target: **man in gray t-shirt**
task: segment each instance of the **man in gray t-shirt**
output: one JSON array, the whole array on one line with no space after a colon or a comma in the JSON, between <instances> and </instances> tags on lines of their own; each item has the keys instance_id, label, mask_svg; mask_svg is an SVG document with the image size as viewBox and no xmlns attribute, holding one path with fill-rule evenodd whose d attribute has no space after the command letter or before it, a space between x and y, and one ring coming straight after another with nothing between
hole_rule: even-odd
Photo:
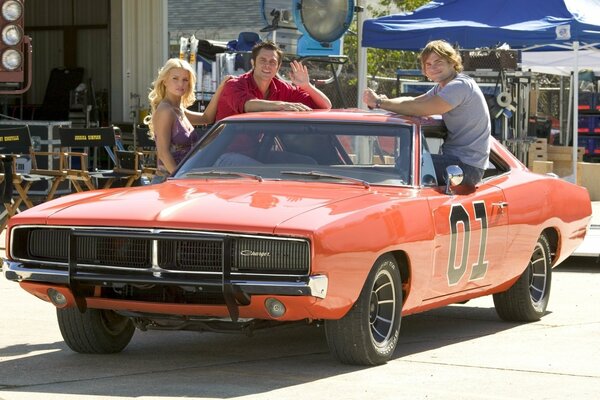
<instances>
[{"instance_id":1,"label":"man in gray t-shirt","mask_svg":"<svg viewBox=\"0 0 600 400\"><path fill-rule=\"evenodd\" d=\"M489 161L491 129L490 116L484 96L475 81L461 72L463 68L460 56L446 41L437 40L428 43L420 55L422 72L437 85L426 93L417 97L400 97L392 99L378 95L370 89L366 89L363 95L363 101L370 107L383 109L405 115L422 116L441 114L449 132L441 149L442 153L433 156L438 182L445 181L444 171L448 165L459 165L464 171L463 185L474 186L481 180Z\"/></svg>"},{"instance_id":2,"label":"man in gray t-shirt","mask_svg":"<svg viewBox=\"0 0 600 400\"><path fill-rule=\"evenodd\" d=\"M464 163L480 169L485 169L488 163L490 148L490 140L491 126L488 108L483 94L474 80L465 74L460 73L443 87L438 84L426 94L433 96L437 95L454 107L449 111L441 115L448 130L448 135L442 147L443 154L456 156Z\"/></svg>"}]
</instances>

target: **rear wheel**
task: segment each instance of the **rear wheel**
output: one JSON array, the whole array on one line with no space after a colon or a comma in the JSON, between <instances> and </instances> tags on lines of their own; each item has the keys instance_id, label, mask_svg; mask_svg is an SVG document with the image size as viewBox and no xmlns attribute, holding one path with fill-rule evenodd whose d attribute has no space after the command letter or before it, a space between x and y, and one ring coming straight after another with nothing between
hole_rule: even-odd
<instances>
[{"instance_id":1,"label":"rear wheel","mask_svg":"<svg viewBox=\"0 0 600 400\"><path fill-rule=\"evenodd\" d=\"M388 255L379 258L372 269L357 301L348 313L341 320L325 320L325 327L327 340L331 353L343 363L359 365L377 365L386 363L391 357L397 345L400 330L402 299L401 279L398 267L394 258Z\"/></svg>"},{"instance_id":2,"label":"rear wheel","mask_svg":"<svg viewBox=\"0 0 600 400\"><path fill-rule=\"evenodd\" d=\"M549 241L543 233L539 238L530 259L528 266L519 279L507 291L493 295L494 302L497 313L503 319L509 321L530 322L539 320L545 314L549 299L551 284L551 273L552 273Z\"/></svg>"},{"instance_id":3,"label":"rear wheel","mask_svg":"<svg viewBox=\"0 0 600 400\"><path fill-rule=\"evenodd\" d=\"M76 308L68 308L66 309L57 309L57 317L60 330L64 340L69 347L73 350L80 353L98 354L115 353L122 351L130 341L135 331L135 327L130 319L120 315L110 310L87 309L83 314Z\"/></svg>"}]
</instances>

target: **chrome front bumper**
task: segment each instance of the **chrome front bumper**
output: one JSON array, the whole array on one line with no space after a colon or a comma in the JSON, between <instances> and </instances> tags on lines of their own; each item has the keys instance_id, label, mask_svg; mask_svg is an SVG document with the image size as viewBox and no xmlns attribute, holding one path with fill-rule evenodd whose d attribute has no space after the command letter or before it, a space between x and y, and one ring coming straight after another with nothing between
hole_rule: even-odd
<instances>
[{"instance_id":1,"label":"chrome front bumper","mask_svg":"<svg viewBox=\"0 0 600 400\"><path fill-rule=\"evenodd\" d=\"M248 295L276 295L299 296L311 296L322 299L326 297L328 286L328 278L323 275L312 275L300 281L279 281L231 279L226 283ZM3 260L3 269L6 279L18 282L24 281L63 285L69 285L73 278L67 270L49 269L25 268L21 262ZM160 275L132 276L92 273L78 272L76 280L80 283L107 285L105 284L114 282L123 283L175 285L193 286L194 284L205 285L206 282L190 280L189 277L183 278L168 278Z\"/></svg>"}]
</instances>

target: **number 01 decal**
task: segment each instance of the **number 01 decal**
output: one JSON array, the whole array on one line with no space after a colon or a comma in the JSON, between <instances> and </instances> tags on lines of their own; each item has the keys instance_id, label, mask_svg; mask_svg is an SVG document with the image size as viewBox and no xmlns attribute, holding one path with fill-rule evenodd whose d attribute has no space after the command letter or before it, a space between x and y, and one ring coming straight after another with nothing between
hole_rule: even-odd
<instances>
[{"instance_id":1,"label":"number 01 decal","mask_svg":"<svg viewBox=\"0 0 600 400\"><path fill-rule=\"evenodd\" d=\"M455 285L462 279L466 272L467 268L467 264L471 242L471 223L469 215L467 211L462 204L456 204L452 206L449 219L450 225L450 251L448 265L448 283L450 286ZM487 271L488 262L484 260L486 252L488 227L488 223L485 203L482 201L472 203L476 222L477 220L481 224L479 243L479 250L476 264L472 264L472 270L468 281L472 281L484 278ZM464 234L460 265L456 266L456 261L459 235ZM458 228L462 226L462 231Z\"/></svg>"}]
</instances>

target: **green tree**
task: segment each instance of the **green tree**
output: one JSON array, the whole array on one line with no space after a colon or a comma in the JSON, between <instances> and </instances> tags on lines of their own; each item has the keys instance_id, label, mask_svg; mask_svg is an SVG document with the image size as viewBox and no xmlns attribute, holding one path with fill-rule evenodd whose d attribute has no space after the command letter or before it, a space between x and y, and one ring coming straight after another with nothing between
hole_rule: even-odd
<instances>
[{"instance_id":1,"label":"green tree","mask_svg":"<svg viewBox=\"0 0 600 400\"><path fill-rule=\"evenodd\" d=\"M406 69L420 69L417 59L417 53L410 51L401 51L369 48L367 51L367 72L369 76L374 77L378 76L391 77L395 77L397 68ZM429 2L431 0L380 0L378 6L368 6L366 11L374 18L390 14L399 10L402 12L411 11ZM344 37L344 53L349 58L348 72L356 73L356 69L358 54L358 39L355 33L357 29L357 22L354 18L349 34Z\"/></svg>"}]
</instances>

